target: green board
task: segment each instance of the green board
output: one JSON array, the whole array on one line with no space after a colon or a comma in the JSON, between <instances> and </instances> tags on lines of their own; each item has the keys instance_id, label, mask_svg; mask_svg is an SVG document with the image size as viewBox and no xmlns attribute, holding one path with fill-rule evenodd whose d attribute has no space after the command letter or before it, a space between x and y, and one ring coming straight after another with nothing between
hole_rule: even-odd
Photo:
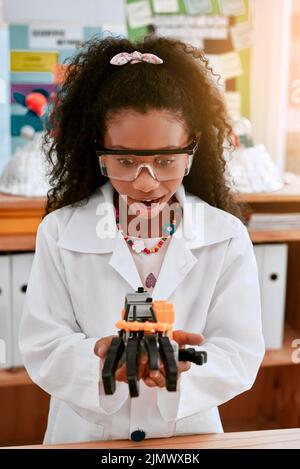
<instances>
[{"instance_id":1,"label":"green board","mask_svg":"<svg viewBox=\"0 0 300 469\"><path fill-rule=\"evenodd\" d=\"M238 52L243 68L243 74L235 79L235 90L241 94L241 99L242 103L241 110L242 115L249 118L250 116L250 82L251 60L251 49L245 49ZM148 34L148 27L131 28L127 19L128 38L132 40L141 39ZM233 18L234 24L249 21L249 14L250 0L244 0L245 8L245 15ZM212 10L211 15L221 14L218 0L211 0ZM184 0L178 0L178 6L179 6L177 14L183 15L188 14L185 5ZM153 4L152 0L148 0L152 13L154 14ZM127 0L127 4L139 2L141 0Z\"/></svg>"}]
</instances>

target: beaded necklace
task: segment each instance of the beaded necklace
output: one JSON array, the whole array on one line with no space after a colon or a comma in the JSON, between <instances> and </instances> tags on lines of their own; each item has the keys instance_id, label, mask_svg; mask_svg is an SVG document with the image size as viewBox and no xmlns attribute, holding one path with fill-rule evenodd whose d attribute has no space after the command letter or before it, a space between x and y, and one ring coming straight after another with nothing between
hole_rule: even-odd
<instances>
[{"instance_id":1,"label":"beaded necklace","mask_svg":"<svg viewBox=\"0 0 300 469\"><path fill-rule=\"evenodd\" d=\"M154 247L150 249L146 247L143 240L141 239L134 241L128 236L124 233L124 231L119 223L119 212L116 208L116 224L118 229L122 234L126 242L130 247L134 251L138 253L144 252L146 254L151 254L159 251L159 250L168 239L173 235L176 230L176 221L177 220L173 219L171 224L165 224L162 230L164 234L159 241Z\"/></svg>"}]
</instances>

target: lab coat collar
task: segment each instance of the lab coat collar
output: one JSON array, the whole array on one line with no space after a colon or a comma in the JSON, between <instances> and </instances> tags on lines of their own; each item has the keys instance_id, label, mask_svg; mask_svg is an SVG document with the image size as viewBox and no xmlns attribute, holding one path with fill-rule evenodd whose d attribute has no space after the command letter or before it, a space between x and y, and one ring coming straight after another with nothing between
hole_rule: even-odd
<instances>
[{"instance_id":1,"label":"lab coat collar","mask_svg":"<svg viewBox=\"0 0 300 469\"><path fill-rule=\"evenodd\" d=\"M114 251L118 239L123 239L116 227L113 200L114 189L109 181L92 195L86 205L75 207L70 206L62 208L56 212L67 210L71 211L67 223L61 228L58 242L58 246L64 249L88 253L106 253ZM211 206L198 197L186 192L184 186L181 184L175 194L183 210L182 220L172 239L183 239L187 248L194 249L224 241L237 235L239 228L238 220L230 214ZM101 218L104 214L109 222L109 236L99 236Z\"/></svg>"},{"instance_id":2,"label":"lab coat collar","mask_svg":"<svg viewBox=\"0 0 300 469\"><path fill-rule=\"evenodd\" d=\"M184 186L180 185L175 195L183 210L182 220L170 242L152 295L153 299L168 298L196 263L197 259L191 250L214 244L236 236L239 230L238 220L229 214L211 206L192 194L186 193ZM113 187L109 181L93 194L86 205L74 208L69 207L73 212L66 226L62 229L58 242L59 248L85 253L97 253L102 254L112 252L109 263L135 290L142 284L132 256L126 242L116 227L113 200ZM99 231L103 226L103 214L110 228L107 236L99 235Z\"/></svg>"}]
</instances>

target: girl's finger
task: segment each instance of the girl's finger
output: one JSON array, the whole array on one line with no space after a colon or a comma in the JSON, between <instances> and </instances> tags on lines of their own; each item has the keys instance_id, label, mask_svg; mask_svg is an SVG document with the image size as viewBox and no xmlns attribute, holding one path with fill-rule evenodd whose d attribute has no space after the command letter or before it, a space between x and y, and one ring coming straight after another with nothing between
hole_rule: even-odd
<instances>
[{"instance_id":1,"label":"girl's finger","mask_svg":"<svg viewBox=\"0 0 300 469\"><path fill-rule=\"evenodd\" d=\"M165 378L166 375L165 369L163 363L160 363L159 368L160 373L162 373Z\"/></svg>"},{"instance_id":2,"label":"girl's finger","mask_svg":"<svg viewBox=\"0 0 300 469\"><path fill-rule=\"evenodd\" d=\"M147 373L146 373L148 361L148 358L146 354L142 354L139 358L138 367L137 377L139 381L144 375L145 377Z\"/></svg>"},{"instance_id":3,"label":"girl's finger","mask_svg":"<svg viewBox=\"0 0 300 469\"><path fill-rule=\"evenodd\" d=\"M178 372L180 373L188 371L191 367L191 363L189 362L178 362L177 365Z\"/></svg>"},{"instance_id":4,"label":"girl's finger","mask_svg":"<svg viewBox=\"0 0 300 469\"><path fill-rule=\"evenodd\" d=\"M126 364L123 364L121 367L116 370L115 375L115 380L127 383L127 371Z\"/></svg>"},{"instance_id":5,"label":"girl's finger","mask_svg":"<svg viewBox=\"0 0 300 469\"><path fill-rule=\"evenodd\" d=\"M157 386L154 380L148 376L146 376L143 380L146 385L150 387L155 387Z\"/></svg>"},{"instance_id":6,"label":"girl's finger","mask_svg":"<svg viewBox=\"0 0 300 469\"><path fill-rule=\"evenodd\" d=\"M149 374L150 378L155 382L156 386L161 387L161 388L166 386L166 380L164 376L161 372L157 371L151 371Z\"/></svg>"},{"instance_id":7,"label":"girl's finger","mask_svg":"<svg viewBox=\"0 0 300 469\"><path fill-rule=\"evenodd\" d=\"M204 337L202 334L190 333L187 332L182 330L178 330L173 332L173 339L180 345L199 345L204 341Z\"/></svg>"},{"instance_id":8,"label":"girl's finger","mask_svg":"<svg viewBox=\"0 0 300 469\"><path fill-rule=\"evenodd\" d=\"M139 358L137 376L138 380L140 380L144 375L145 377L148 373L148 368L147 370L148 360L147 355L141 355ZM127 371L126 364L122 364L116 371L115 375L115 379L118 381L122 381L127 383Z\"/></svg>"},{"instance_id":9,"label":"girl's finger","mask_svg":"<svg viewBox=\"0 0 300 469\"><path fill-rule=\"evenodd\" d=\"M98 356L103 360L105 359L107 351L110 345L113 338L117 337L118 336L107 336L100 339L96 342L94 349L94 353Z\"/></svg>"}]
</instances>

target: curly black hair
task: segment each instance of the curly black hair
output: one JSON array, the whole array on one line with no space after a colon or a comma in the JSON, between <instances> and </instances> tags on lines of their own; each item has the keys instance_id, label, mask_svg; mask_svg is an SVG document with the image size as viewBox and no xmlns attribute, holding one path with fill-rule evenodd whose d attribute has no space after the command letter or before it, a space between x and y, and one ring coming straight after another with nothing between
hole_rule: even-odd
<instances>
[{"instance_id":1,"label":"curly black hair","mask_svg":"<svg viewBox=\"0 0 300 469\"><path fill-rule=\"evenodd\" d=\"M103 39L95 38L84 43L80 52L68 61L65 81L58 92L56 104L50 117L51 128L46 132L45 141L47 159L51 169L49 173L51 189L48 191L45 215L56 209L69 205L85 204L95 191L108 180L101 172L93 143L96 139L102 143L108 119L115 112L126 109L132 109L143 113L151 109L168 110L180 117L188 130L191 137L201 132L200 141L190 173L184 178L183 183L187 191L198 196L211 205L231 213L243 219L241 208L234 199L225 180L224 141L231 141L232 130L222 95L203 51L176 39L161 37L152 34L136 42L124 38L108 37ZM110 59L116 54L122 52L132 52L136 50L142 53L152 53L163 59L163 64L158 66L142 62L135 65L114 66L110 64Z\"/></svg>"}]
</instances>

